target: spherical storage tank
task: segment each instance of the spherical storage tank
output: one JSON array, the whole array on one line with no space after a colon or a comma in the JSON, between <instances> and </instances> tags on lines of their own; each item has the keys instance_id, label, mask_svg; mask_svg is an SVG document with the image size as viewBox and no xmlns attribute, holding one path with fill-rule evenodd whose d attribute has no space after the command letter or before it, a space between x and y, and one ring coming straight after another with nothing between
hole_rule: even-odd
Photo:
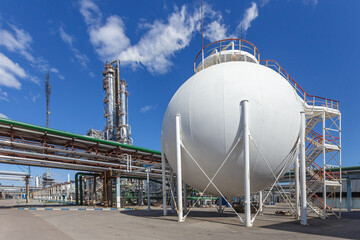
<instances>
[{"instance_id":1,"label":"spherical storage tank","mask_svg":"<svg viewBox=\"0 0 360 240\"><path fill-rule=\"evenodd\" d=\"M223 194L228 197L242 196L244 192L244 165L243 146L242 142L236 145L241 133L243 119L241 115L241 100L249 100L249 130L251 135L250 146L250 187L252 193L260 191L271 185L275 179L269 167L270 166L276 176L284 169L284 174L294 162L297 156L297 144L301 125L300 113L303 109L301 101L293 88L286 79L273 70L258 63L258 58L242 49L240 40L237 50L233 42L231 50L214 51L197 66L197 72L180 87L171 100L164 115L162 130L162 150L171 166L176 172L176 144L175 115L180 114L181 139L186 150L182 149L182 174L184 182L199 191L203 191L209 182L198 166L194 162L189 153L203 169L211 179L231 150L235 146L227 161L214 179L214 183ZM220 195L211 184L205 193L213 195ZM258 148L266 160L264 161L257 148Z\"/></svg>"}]
</instances>

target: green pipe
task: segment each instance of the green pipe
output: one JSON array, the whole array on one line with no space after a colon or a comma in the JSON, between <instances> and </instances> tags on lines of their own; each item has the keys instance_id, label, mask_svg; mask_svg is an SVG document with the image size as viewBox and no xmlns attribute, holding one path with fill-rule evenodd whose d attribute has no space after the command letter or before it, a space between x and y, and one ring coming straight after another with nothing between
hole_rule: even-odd
<instances>
[{"instance_id":1,"label":"green pipe","mask_svg":"<svg viewBox=\"0 0 360 240\"><path fill-rule=\"evenodd\" d=\"M123 144L111 141L93 138L91 137L78 134L75 134L67 132L49 128L39 126L25 123L16 121L13 120L0 118L0 123L6 124L11 126L20 127L37 131L54 134L56 135L68 137L70 138L83 140L87 141L109 145L126 149L131 149L143 152L145 152L157 155L161 155L161 151L152 150L144 148L131 145Z\"/></svg>"}]
</instances>

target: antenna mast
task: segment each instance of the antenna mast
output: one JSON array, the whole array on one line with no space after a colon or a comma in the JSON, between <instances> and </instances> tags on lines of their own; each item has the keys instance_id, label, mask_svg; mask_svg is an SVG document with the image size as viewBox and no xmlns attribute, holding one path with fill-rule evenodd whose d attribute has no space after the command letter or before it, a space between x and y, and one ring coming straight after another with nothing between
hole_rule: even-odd
<instances>
[{"instance_id":1,"label":"antenna mast","mask_svg":"<svg viewBox=\"0 0 360 240\"><path fill-rule=\"evenodd\" d=\"M49 75L47 72L46 77L45 85L46 99L46 126L48 129L49 125L49 121L50 109L50 103L51 87L49 81Z\"/></svg>"}]
</instances>

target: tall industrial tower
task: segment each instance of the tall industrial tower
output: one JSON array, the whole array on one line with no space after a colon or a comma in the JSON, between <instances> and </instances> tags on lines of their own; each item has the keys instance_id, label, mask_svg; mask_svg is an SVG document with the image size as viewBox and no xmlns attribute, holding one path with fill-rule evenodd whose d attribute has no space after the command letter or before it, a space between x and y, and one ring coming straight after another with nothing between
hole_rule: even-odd
<instances>
[{"instance_id":1,"label":"tall industrial tower","mask_svg":"<svg viewBox=\"0 0 360 240\"><path fill-rule=\"evenodd\" d=\"M104 105L104 112L105 122L104 137L105 139L131 145L133 141L131 137L131 128L128 122L128 98L127 85L124 79L120 79L120 73L119 69L120 61L116 60L109 64L105 62L105 69L103 73L103 88L105 92Z\"/></svg>"}]
</instances>

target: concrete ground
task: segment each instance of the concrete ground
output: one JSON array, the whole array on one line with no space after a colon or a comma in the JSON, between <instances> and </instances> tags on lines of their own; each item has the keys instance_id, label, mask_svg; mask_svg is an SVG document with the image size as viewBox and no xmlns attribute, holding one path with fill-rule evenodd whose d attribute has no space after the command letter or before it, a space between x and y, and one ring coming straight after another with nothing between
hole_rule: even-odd
<instances>
[{"instance_id":1,"label":"concrete ground","mask_svg":"<svg viewBox=\"0 0 360 240\"><path fill-rule=\"evenodd\" d=\"M349 213L343 213L343 219L333 217L323 220L310 216L308 226L302 226L290 216L275 215L274 213L280 206L270 206L266 208L264 215L258 216L252 228L243 227L236 216L228 209L222 214L217 213L214 208L194 208L184 223L178 223L176 215L172 214L164 217L160 208L154 208L150 213L143 209L123 211L43 211L19 210L11 207L15 204L15 200L0 200L0 239L22 239L49 239L53 240L82 239L165 239L228 239L232 238L241 239L340 239L360 239L360 210ZM32 203L38 205L38 202Z\"/></svg>"}]
</instances>

